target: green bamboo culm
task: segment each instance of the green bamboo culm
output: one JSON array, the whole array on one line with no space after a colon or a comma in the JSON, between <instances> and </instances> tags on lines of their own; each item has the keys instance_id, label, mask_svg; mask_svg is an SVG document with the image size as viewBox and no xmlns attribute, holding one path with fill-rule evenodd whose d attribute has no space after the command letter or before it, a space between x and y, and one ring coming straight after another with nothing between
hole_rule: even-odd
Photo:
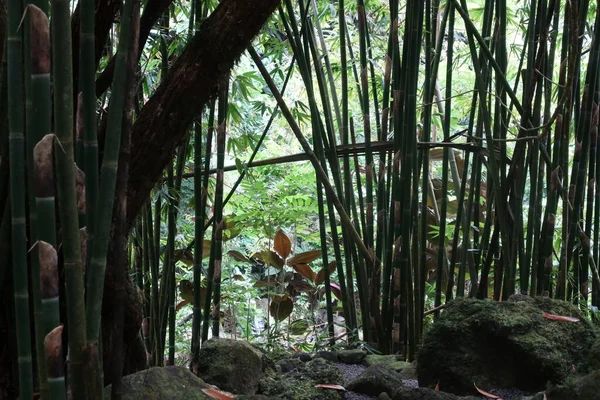
<instances>
[{"instance_id":1,"label":"green bamboo culm","mask_svg":"<svg viewBox=\"0 0 600 400\"><path fill-rule=\"evenodd\" d=\"M98 150L97 135L95 77L95 36L94 32L95 14L95 0L81 0L81 20L79 66L79 85L80 97L78 115L82 115L80 120L78 117L78 137L82 129L84 163L83 167L86 178L86 219L85 223L88 241L87 248L92 250L95 233L95 213L97 209L98 173ZM88 251L85 259L88 266L92 252Z\"/></svg>"},{"instance_id":2,"label":"green bamboo culm","mask_svg":"<svg viewBox=\"0 0 600 400\"><path fill-rule=\"evenodd\" d=\"M88 347L97 349L101 318L101 311L108 246L110 237L117 170L119 156L126 85L127 65L127 55L131 38L132 0L126 0L122 11L121 28L116 59L115 73L112 88L108 119L108 123L100 181L99 192L104 196L98 199L98 208L96 212L96 223L89 271L86 321ZM94 395L102 399L102 387L98 387L99 393ZM102 357L97 357L97 361Z\"/></svg>"},{"instance_id":3,"label":"green bamboo culm","mask_svg":"<svg viewBox=\"0 0 600 400\"><path fill-rule=\"evenodd\" d=\"M29 90L31 107L28 111L28 128L26 140L27 148L27 167L30 172L28 175L30 232L31 243L38 239L49 240L40 236L56 236L47 234L49 230L54 230L54 222L43 226L39 223L42 211L45 219L49 218L49 210L42 208L48 204L41 204L42 210L38 209L37 192L37 184L40 180L36 179L35 168L34 146L38 145L41 139L50 132L51 124L50 68L51 64L50 43L50 31L48 18L45 12L33 5L28 5L27 10L29 17L29 45L31 56L31 72ZM31 250L31 262L32 296L34 303L34 314L38 373L39 391L42 398L48 397L47 373L44 355L44 338L48 331L43 320L46 316L44 312L40 292L40 268L38 250L38 246L34 246ZM46 159L50 161L50 173L53 174L52 151L51 153L52 141L49 142L50 154ZM54 219L54 193L52 199L51 214ZM54 192L54 178L48 180L49 184ZM53 328L59 323L57 322L49 328Z\"/></svg>"},{"instance_id":4,"label":"green bamboo culm","mask_svg":"<svg viewBox=\"0 0 600 400\"><path fill-rule=\"evenodd\" d=\"M8 93L9 154L10 170L10 195L12 219L12 256L16 327L19 379L19 394L22 399L31 399L33 394L33 382L29 311L28 276L27 265L26 199L24 186L25 180L24 139L24 111L22 33L18 28L23 9L19 0L12 0L7 2L7 29Z\"/></svg>"},{"instance_id":5,"label":"green bamboo culm","mask_svg":"<svg viewBox=\"0 0 600 400\"><path fill-rule=\"evenodd\" d=\"M54 400L62 400L67 398L64 373L64 362L62 348L62 341L63 325L58 326L46 335L44 342L45 349L46 363L48 366L48 377L49 391L50 395L49 399Z\"/></svg>"},{"instance_id":6,"label":"green bamboo culm","mask_svg":"<svg viewBox=\"0 0 600 400\"><path fill-rule=\"evenodd\" d=\"M64 261L66 288L67 314L70 359L69 366L72 398L87 399L84 382L86 333L83 274L83 267L81 262L78 215L76 192L76 171L74 163L73 121L72 57L70 7L70 2L66 0L53 0L51 5L52 21L54 104L54 118L56 138L55 149L57 181Z\"/></svg>"}]
</instances>

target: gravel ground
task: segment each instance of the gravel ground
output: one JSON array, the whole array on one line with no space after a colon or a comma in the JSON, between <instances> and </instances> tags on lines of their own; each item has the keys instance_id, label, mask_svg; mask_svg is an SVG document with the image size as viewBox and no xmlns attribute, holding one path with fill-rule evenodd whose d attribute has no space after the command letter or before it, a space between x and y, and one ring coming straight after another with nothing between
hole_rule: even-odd
<instances>
[{"instance_id":1,"label":"gravel ground","mask_svg":"<svg viewBox=\"0 0 600 400\"><path fill-rule=\"evenodd\" d=\"M345 379L345 384L346 384L363 373L367 368L363 365L357 364L335 363L342 373ZM524 393L516 389L493 389L489 391L492 394L500 396L504 400L514 400ZM345 391L342 398L344 400L371 400L376 399L376 397L350 391ZM402 382L407 386L417 388L418 386L418 381L414 379L409 379ZM489 399L489 398L482 396L481 399Z\"/></svg>"}]
</instances>

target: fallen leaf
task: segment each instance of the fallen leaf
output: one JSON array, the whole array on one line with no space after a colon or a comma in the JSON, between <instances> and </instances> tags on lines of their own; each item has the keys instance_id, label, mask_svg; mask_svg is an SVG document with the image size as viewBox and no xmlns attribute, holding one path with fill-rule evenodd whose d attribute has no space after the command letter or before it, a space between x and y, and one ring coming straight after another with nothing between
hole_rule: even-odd
<instances>
[{"instance_id":1,"label":"fallen leaf","mask_svg":"<svg viewBox=\"0 0 600 400\"><path fill-rule=\"evenodd\" d=\"M474 386L477 391L484 396L485 396L492 399L502 400L501 397L487 392L480 389L474 384Z\"/></svg>"},{"instance_id":2,"label":"fallen leaf","mask_svg":"<svg viewBox=\"0 0 600 400\"><path fill-rule=\"evenodd\" d=\"M202 389L203 392L210 397L215 399L222 400L230 400L235 398L233 394L215 389Z\"/></svg>"},{"instance_id":3,"label":"fallen leaf","mask_svg":"<svg viewBox=\"0 0 600 400\"><path fill-rule=\"evenodd\" d=\"M440 390L439 387L439 382L438 382L435 387L434 389L435 391L439 391Z\"/></svg>"},{"instance_id":4,"label":"fallen leaf","mask_svg":"<svg viewBox=\"0 0 600 400\"><path fill-rule=\"evenodd\" d=\"M342 391L346 391L346 390L343 386L334 384L318 384L314 386L317 388L321 388L338 390Z\"/></svg>"},{"instance_id":5,"label":"fallen leaf","mask_svg":"<svg viewBox=\"0 0 600 400\"><path fill-rule=\"evenodd\" d=\"M555 315L553 314L543 313L542 316L547 319L552 320L567 322L577 322L581 321L579 319L575 317L565 316Z\"/></svg>"}]
</instances>

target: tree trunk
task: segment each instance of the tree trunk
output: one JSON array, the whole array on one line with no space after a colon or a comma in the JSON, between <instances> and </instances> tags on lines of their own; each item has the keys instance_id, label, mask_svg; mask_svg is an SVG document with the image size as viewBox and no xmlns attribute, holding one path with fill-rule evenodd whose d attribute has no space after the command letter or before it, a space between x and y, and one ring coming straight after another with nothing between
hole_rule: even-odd
<instances>
[{"instance_id":1,"label":"tree trunk","mask_svg":"<svg viewBox=\"0 0 600 400\"><path fill-rule=\"evenodd\" d=\"M132 153L128 191L127 223L131 226L171 157L193 119L214 93L220 78L228 72L281 0L223 0L205 22L175 63L164 81L142 109L134 125L132 135Z\"/></svg>"}]
</instances>

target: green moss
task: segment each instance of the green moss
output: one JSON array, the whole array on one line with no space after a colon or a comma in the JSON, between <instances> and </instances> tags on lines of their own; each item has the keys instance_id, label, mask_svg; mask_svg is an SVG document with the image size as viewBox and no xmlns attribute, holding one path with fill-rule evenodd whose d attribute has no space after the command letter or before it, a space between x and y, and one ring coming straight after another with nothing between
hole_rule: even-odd
<instances>
[{"instance_id":1,"label":"green moss","mask_svg":"<svg viewBox=\"0 0 600 400\"><path fill-rule=\"evenodd\" d=\"M297 368L280 376L263 379L260 384L260 393L269 396L279 397L284 399L305 400L338 400L342 398L338 391L327 389L316 388L315 384L336 384L343 385L343 376L337 367L322 359L318 358L305 363L297 359L294 358L287 360Z\"/></svg>"}]
</instances>

